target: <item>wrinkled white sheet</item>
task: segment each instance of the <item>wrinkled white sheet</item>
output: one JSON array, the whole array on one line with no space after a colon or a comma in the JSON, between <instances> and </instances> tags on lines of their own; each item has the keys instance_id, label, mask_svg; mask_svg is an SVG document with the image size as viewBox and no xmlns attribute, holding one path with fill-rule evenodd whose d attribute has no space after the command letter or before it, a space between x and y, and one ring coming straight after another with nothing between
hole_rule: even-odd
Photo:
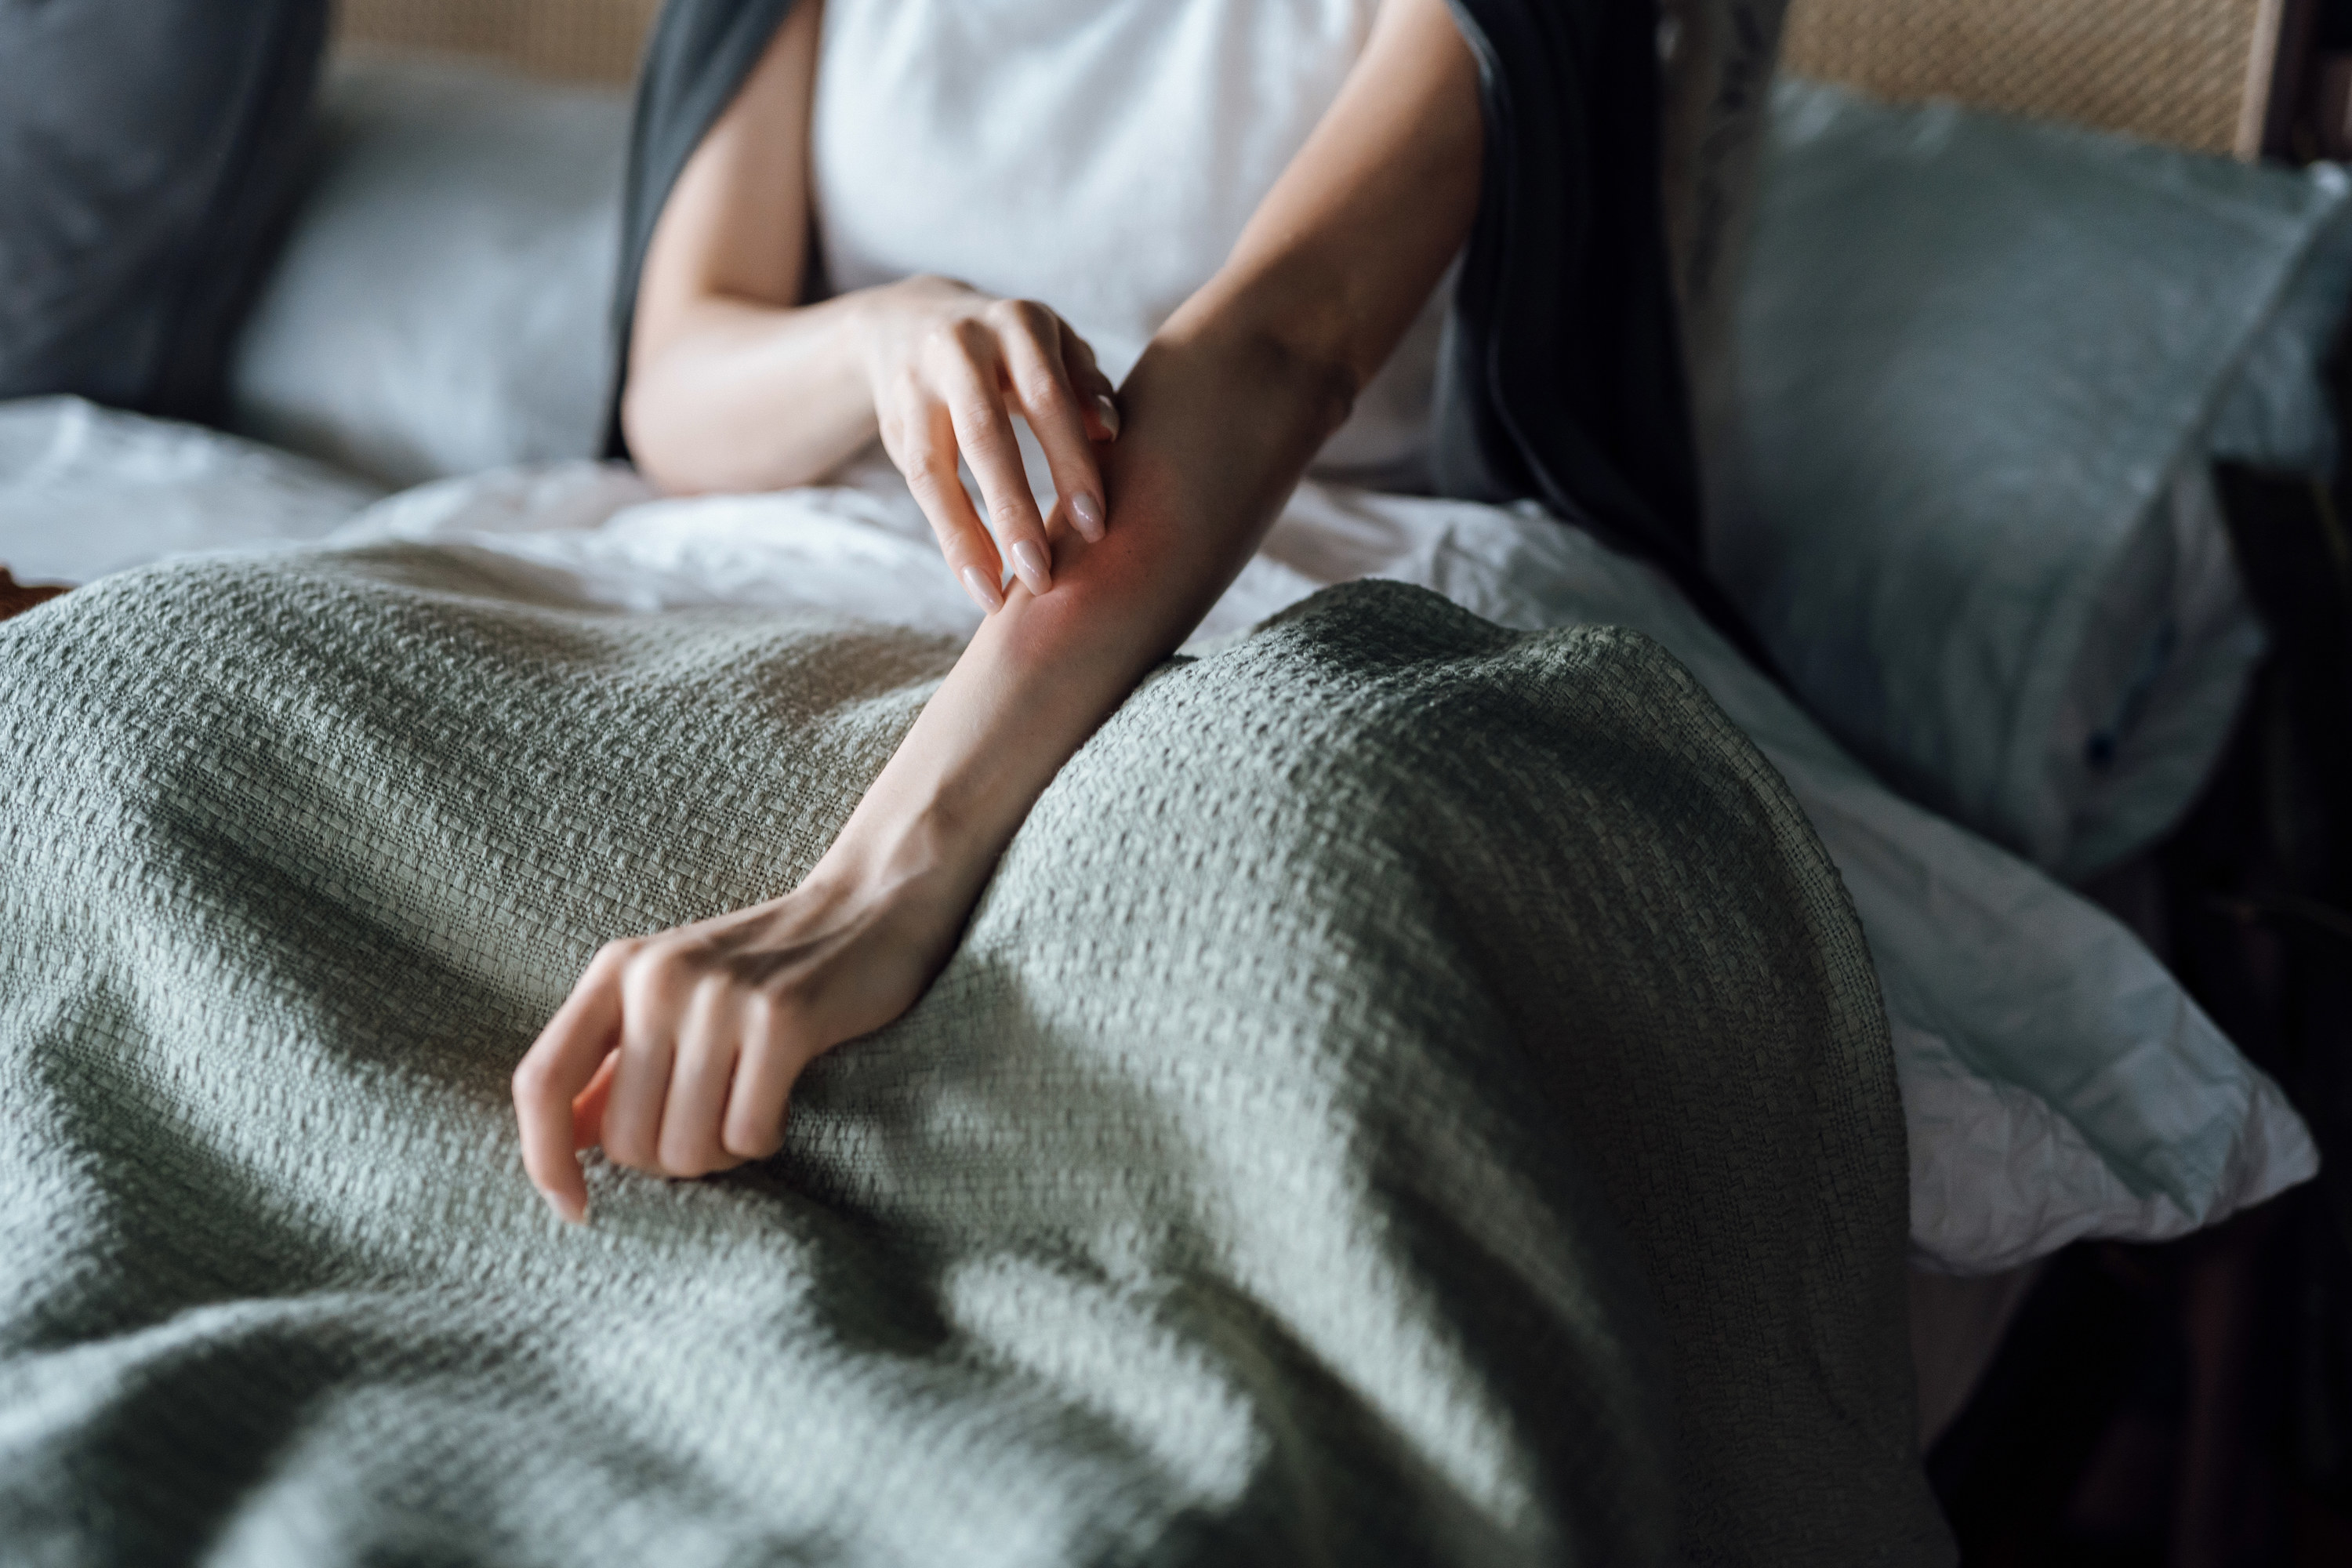
<instances>
[{"instance_id":1,"label":"wrinkled white sheet","mask_svg":"<svg viewBox=\"0 0 2352 1568\"><path fill-rule=\"evenodd\" d=\"M1636 626L1674 650L1788 779L1842 871L1866 928L1887 1001L1909 1131L1914 1262L1956 1274L2003 1270L2081 1237L2168 1237L2210 1223L2313 1174L2317 1155L2299 1118L2124 926L2021 860L1883 787L1705 625L1656 574L1536 510L1391 496L1308 482L1191 645L1234 635L1330 582L1373 574L1426 585L1489 619L1524 628L1598 622ZM539 593L626 610L706 605L819 607L965 637L980 618L953 582L905 487L877 456L825 486L766 496L659 500L627 468L587 463L552 464L425 486L378 506L335 537L347 542L403 539L456 547Z\"/></svg>"},{"instance_id":2,"label":"wrinkled white sheet","mask_svg":"<svg viewBox=\"0 0 2352 1568\"><path fill-rule=\"evenodd\" d=\"M0 401L0 560L22 581L84 582L169 554L252 542L320 538L383 493L381 488L288 453L196 427L121 414L70 396Z\"/></svg>"}]
</instances>

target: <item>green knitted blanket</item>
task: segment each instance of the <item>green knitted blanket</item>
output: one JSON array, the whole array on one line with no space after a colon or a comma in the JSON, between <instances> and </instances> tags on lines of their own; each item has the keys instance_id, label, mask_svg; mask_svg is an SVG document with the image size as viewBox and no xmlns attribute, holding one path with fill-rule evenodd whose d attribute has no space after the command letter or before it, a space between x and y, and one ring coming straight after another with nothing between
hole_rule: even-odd
<instances>
[{"instance_id":1,"label":"green knitted blanket","mask_svg":"<svg viewBox=\"0 0 2352 1568\"><path fill-rule=\"evenodd\" d=\"M782 1157L719 1180L669 1184L591 1162L592 1226L559 1227L524 1182L505 1090L509 1071L596 944L772 896L814 862L954 651L895 630L735 612L614 616L520 601L453 555L405 550L190 562L108 580L0 626L0 1552L33 1563L739 1563L1919 1562L1949 1553L1911 1451L1902 1126L1873 972L1838 879L1778 778L1667 656L1626 632L1514 635L1394 584L1332 589L1220 654L1158 671L1064 770L1007 853L950 966L909 1016L812 1070Z\"/></svg>"}]
</instances>

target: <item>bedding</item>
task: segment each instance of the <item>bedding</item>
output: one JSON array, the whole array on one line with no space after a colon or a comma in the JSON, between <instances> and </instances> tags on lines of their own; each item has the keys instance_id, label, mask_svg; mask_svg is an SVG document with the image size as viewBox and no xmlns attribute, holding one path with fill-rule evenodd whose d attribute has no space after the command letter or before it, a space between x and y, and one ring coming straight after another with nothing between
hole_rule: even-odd
<instances>
[{"instance_id":1,"label":"bedding","mask_svg":"<svg viewBox=\"0 0 2352 1568\"><path fill-rule=\"evenodd\" d=\"M628 99L622 92L538 83L458 61L361 58L340 61L321 96L320 170L235 353L231 425L240 432L394 486L525 461L595 454L613 370L606 322L615 270Z\"/></svg>"},{"instance_id":2,"label":"bedding","mask_svg":"<svg viewBox=\"0 0 2352 1568\"><path fill-rule=\"evenodd\" d=\"M1791 81L1779 87L1739 321L1738 417L1710 556L1802 698L1840 739L1896 786L2069 880L2080 881L2149 846L2180 818L2219 756L2263 641L2238 582L2205 468L2215 455L2325 468L2330 413L2319 371L2352 295L2352 180L2337 168L2252 167L2089 132L1936 105L1893 109L1832 88Z\"/></svg>"},{"instance_id":3,"label":"bedding","mask_svg":"<svg viewBox=\"0 0 2352 1568\"><path fill-rule=\"evenodd\" d=\"M1950 1562L1951 1549L1914 1458L1903 1303L1903 1123L1869 957L1836 874L1777 775L1660 648L1629 631L1507 632L1407 584L1335 588L1219 651L1157 672L1065 768L1011 847L950 965L910 1016L813 1068L780 1162L676 1185L593 1166L592 1226L560 1226L530 1194L513 1152L505 1075L598 940L738 906L793 882L828 840L954 653L953 641L823 616L708 609L629 616L565 606L459 551L393 544L176 563L110 578L0 626L0 1535L44 1562L146 1560L201 1541L217 1561L732 1562L806 1554L854 1561Z\"/></svg>"},{"instance_id":4,"label":"bedding","mask_svg":"<svg viewBox=\"0 0 2352 1568\"><path fill-rule=\"evenodd\" d=\"M1818 623L1830 674L1856 690L1911 693L1901 711L1926 739L1894 760L1858 703L1799 684L1853 749L1914 794L2069 879L2146 844L2195 793L2225 736L2260 643L2201 474L2204 453L2307 468L2333 453L2318 363L2352 286L2352 224L2330 221L2325 176L2314 182L1954 110L1885 110L1784 83L1771 121L1763 237L1745 263L1735 331L1701 335L1699 385L1737 392L1707 405L1714 556L1759 622L1799 641ZM343 61L325 89L325 170L240 347L238 428L394 484L596 451L611 367L606 332L629 107L620 93L553 87L445 62L375 58ZM2118 205L2159 203L2177 225L2208 196L2259 215L2284 188L2304 193L2278 224L2241 231L2240 273L2211 286L2252 289L2244 350L2136 372L2114 358L2063 367L2117 391L1999 420L2021 398L2074 384L2031 356L2053 336L2000 291L2046 270L1990 266L2005 236L2060 209L2080 214L2095 265L2050 270L2047 284L2106 310ZM1826 363L1856 352L1839 268L1868 286L1867 299L1974 299L1974 313L1896 312L1907 353L1972 365L1986 389L1892 433L1926 447L1915 464L1900 441L1856 446L1855 432L1888 429L1888 407L1847 407ZM2028 211L1959 230L1960 245L1895 251L1842 241L1887 219L1845 210L1858 182L1896 180L1896 212L1967 195L1990 159ZM2183 443L2124 415L2150 389L2179 385L2186 405L2220 409L2206 437ZM2047 440L2039 489L1970 454L1999 434ZM1753 87L1754 51L1720 63L1719 139L1736 144L1738 93ZM1988 569L1978 527L2038 530L2040 554L2000 557L2021 582ZM2042 644L2078 643L2078 658L1992 629L2042 598L2056 605ZM2130 176L2150 160L2206 193L2168 208ZM1733 471L1761 420L1780 452L1758 485ZM1761 40L1770 16L1736 7L1691 20ZM2205 252L2166 242L2126 247L2135 270L2179 249L2187 266ZM2100 491L2071 455L2114 447ZM1969 574L1990 609L1950 624ZM1804 473L1844 488L1833 498L1790 488ZM1860 571L1881 609L1840 597ZM1945 542L1935 552L1903 548L1920 527ZM1738 222L1721 214L1717 241L1737 247ZM1890 497L1944 509L1892 513Z\"/></svg>"},{"instance_id":5,"label":"bedding","mask_svg":"<svg viewBox=\"0 0 2352 1568\"><path fill-rule=\"evenodd\" d=\"M380 487L299 456L196 426L132 416L68 395L0 402L0 561L25 577L81 583L177 552L320 538L384 494Z\"/></svg>"},{"instance_id":6,"label":"bedding","mask_svg":"<svg viewBox=\"0 0 2352 1568\"><path fill-rule=\"evenodd\" d=\"M1670 648L1789 780L1859 906L1889 1011L1908 1130L1913 1262L1962 1275L2002 1270L2085 1236L2162 1239L2212 1223L2308 1177L2317 1159L2306 1131L2271 1082L2242 1058L2137 938L2102 911L2003 850L1889 792L1692 615L1661 579L1544 517L1472 504L1389 497L1310 481L1202 626L1192 651L1213 648L1331 584L1371 574L1431 587L1487 619L1528 630L1570 625L1632 626ZM875 452L827 486L775 495L663 500L626 468L582 462L515 468L410 489L356 515L330 536L348 544L424 543L454 552L513 591L548 602L606 610L736 609L846 614L961 641L978 623L896 472ZM26 487L24 538L38 541L37 489ZM126 519L151 504L144 486L126 494ZM232 521L217 543L251 538ZM1049 481L1033 450L1033 482Z\"/></svg>"},{"instance_id":7,"label":"bedding","mask_svg":"<svg viewBox=\"0 0 2352 1568\"><path fill-rule=\"evenodd\" d=\"M1909 1121L1914 1262L1943 1271L1999 1271L2084 1235L2161 1238L2211 1222L2307 1176L2316 1159L2301 1124L2128 932L2011 856L1889 795L1791 706L1773 699L1650 577L1535 519L1480 506L1372 500L1337 487L1311 486L1203 629L1209 641L1234 635L1331 582L1372 572L1436 586L1486 617L1523 627L1620 622L1666 641L1786 773L1859 901L1888 1003ZM583 257L609 245L626 109L615 96L541 87L458 67L369 61L346 66L328 94L332 156L247 345L242 383L249 414L286 439L401 476L593 445L604 352L592 324L610 285ZM887 468L802 495L659 504L625 472L582 464L505 471L415 492L369 516L361 536L441 539L530 594L610 607L829 605L961 637L974 621ZM286 488L109 486L104 455L115 440L194 454L219 440L53 405L19 429L92 423L75 468L0 479L0 557L30 576L36 551L67 552L39 574L78 580L153 555L271 537L317 538L375 488L295 485L306 499L268 521ZM2225 724L2159 684L2138 731ZM2180 559L2219 538L2184 498ZM262 448L225 445L220 472L250 475ZM2235 576L2201 567L2189 575L2227 600ZM44 510L69 500L75 527L47 528ZM33 405L0 408L0 431Z\"/></svg>"},{"instance_id":8,"label":"bedding","mask_svg":"<svg viewBox=\"0 0 2352 1568\"><path fill-rule=\"evenodd\" d=\"M1886 789L1689 609L1664 578L1538 511L1381 495L1309 480L1196 635L1195 651L1216 647L1331 583L1370 574L1429 587L1491 622L1528 630L1579 625L1633 626L1670 649L1784 776L1844 878L1867 932L1890 1017L1909 1134L1912 1258L1922 1268L1965 1274L2001 1271L2083 1237L2169 1237L2213 1222L2309 1177L2317 1163L2307 1131L2273 1083L2242 1058L2131 931L2029 865ZM406 542L454 548L519 590L584 605L638 610L722 605L845 612L961 639L978 625L902 483L877 453L828 486L770 496L662 500L617 466L555 465L422 487L362 514L336 537L350 543ZM1044 499L1051 479L1033 450L1032 482Z\"/></svg>"},{"instance_id":9,"label":"bedding","mask_svg":"<svg viewBox=\"0 0 2352 1568\"><path fill-rule=\"evenodd\" d=\"M42 0L0 5L0 399L63 393L190 419L219 416L227 348L294 194L308 110L328 26L326 0Z\"/></svg>"}]
</instances>

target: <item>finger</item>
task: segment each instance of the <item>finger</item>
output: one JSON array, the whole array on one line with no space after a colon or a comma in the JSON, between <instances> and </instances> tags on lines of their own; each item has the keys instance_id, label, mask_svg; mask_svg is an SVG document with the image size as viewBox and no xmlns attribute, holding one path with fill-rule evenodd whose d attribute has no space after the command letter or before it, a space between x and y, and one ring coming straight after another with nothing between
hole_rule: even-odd
<instances>
[{"instance_id":1,"label":"finger","mask_svg":"<svg viewBox=\"0 0 2352 1568\"><path fill-rule=\"evenodd\" d=\"M806 1047L805 1031L772 995L762 994L746 1009L745 1036L726 1110L722 1141L730 1153L744 1159L768 1159L782 1149L791 1089L812 1055Z\"/></svg>"},{"instance_id":2,"label":"finger","mask_svg":"<svg viewBox=\"0 0 2352 1568\"><path fill-rule=\"evenodd\" d=\"M1110 442L1118 437L1123 422L1113 383L1098 367L1091 345L1064 324L1063 350L1066 371L1085 414L1089 439Z\"/></svg>"},{"instance_id":3,"label":"finger","mask_svg":"<svg viewBox=\"0 0 2352 1568\"><path fill-rule=\"evenodd\" d=\"M1060 342L1061 324L1052 312L1028 302L1015 302L1027 308L1012 315L1014 325L1003 340L1008 374L1023 412L1045 452L1062 504L1080 534L1090 542L1101 539L1104 530L1103 489L1077 395L1068 379Z\"/></svg>"},{"instance_id":4,"label":"finger","mask_svg":"<svg viewBox=\"0 0 2352 1568\"><path fill-rule=\"evenodd\" d=\"M517 1068L511 1083L526 1169L534 1185L561 1216L576 1224L586 1218L587 1192L572 1142L574 1100L592 1080L612 1051L623 1026L623 1003L618 980L626 954L618 945L601 951Z\"/></svg>"},{"instance_id":5,"label":"finger","mask_svg":"<svg viewBox=\"0 0 2352 1568\"><path fill-rule=\"evenodd\" d=\"M624 1015L617 1066L604 1117L603 1147L609 1159L631 1168L658 1174L657 1144L677 1033L688 1000L687 979L680 956L667 948L649 948L631 961L622 977Z\"/></svg>"},{"instance_id":6,"label":"finger","mask_svg":"<svg viewBox=\"0 0 2352 1568\"><path fill-rule=\"evenodd\" d=\"M602 1145L604 1120L618 1056L614 1053L606 1055L598 1066L587 1087L572 1101L572 1146L575 1151Z\"/></svg>"},{"instance_id":7,"label":"finger","mask_svg":"<svg viewBox=\"0 0 2352 1568\"><path fill-rule=\"evenodd\" d=\"M743 1032L740 1006L728 982L716 975L704 978L697 986L675 1044L671 1077L656 1146L661 1168L671 1176L694 1179L739 1162L720 1145L720 1125Z\"/></svg>"},{"instance_id":8,"label":"finger","mask_svg":"<svg viewBox=\"0 0 2352 1568\"><path fill-rule=\"evenodd\" d=\"M950 571L984 614L992 613L1003 605L1001 559L957 474L957 458L951 421L944 406L909 391L908 397L915 405L884 426L885 445L934 531Z\"/></svg>"},{"instance_id":9,"label":"finger","mask_svg":"<svg viewBox=\"0 0 2352 1568\"><path fill-rule=\"evenodd\" d=\"M991 530L1006 562L1033 594L1042 595L1051 589L1051 568L1043 520L1031 491L1003 394L1002 364L994 337L979 322L964 322L955 341L962 352L938 351L932 372L948 406L957 444L979 484Z\"/></svg>"}]
</instances>

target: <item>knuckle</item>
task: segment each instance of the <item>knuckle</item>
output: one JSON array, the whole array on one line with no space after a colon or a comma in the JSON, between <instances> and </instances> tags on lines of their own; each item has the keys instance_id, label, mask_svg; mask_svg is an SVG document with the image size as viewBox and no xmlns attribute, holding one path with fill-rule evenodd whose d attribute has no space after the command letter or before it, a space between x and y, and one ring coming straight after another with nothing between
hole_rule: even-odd
<instances>
[{"instance_id":1,"label":"knuckle","mask_svg":"<svg viewBox=\"0 0 2352 1568\"><path fill-rule=\"evenodd\" d=\"M940 351L952 360L971 363L987 354L992 347L993 334L987 321L970 316L961 316L942 324L938 331L937 344Z\"/></svg>"},{"instance_id":2,"label":"knuckle","mask_svg":"<svg viewBox=\"0 0 2352 1568\"><path fill-rule=\"evenodd\" d=\"M945 466L935 449L926 446L908 454L901 468L909 487L919 492L937 490L941 482Z\"/></svg>"},{"instance_id":3,"label":"knuckle","mask_svg":"<svg viewBox=\"0 0 2352 1568\"><path fill-rule=\"evenodd\" d=\"M970 439L974 446L992 447L1002 440L1004 428L1003 410L995 398L977 393L959 400L953 408L953 417L958 430L971 432Z\"/></svg>"},{"instance_id":4,"label":"knuckle","mask_svg":"<svg viewBox=\"0 0 2352 1568\"><path fill-rule=\"evenodd\" d=\"M743 1002L744 1058L762 1057L774 1052L784 1020L783 1002L781 993L785 983L778 980L766 980L747 985Z\"/></svg>"},{"instance_id":5,"label":"knuckle","mask_svg":"<svg viewBox=\"0 0 2352 1568\"><path fill-rule=\"evenodd\" d=\"M923 360L931 361L958 355L961 351L961 321L957 320L941 320L931 323L925 328L917 341L917 353Z\"/></svg>"},{"instance_id":6,"label":"knuckle","mask_svg":"<svg viewBox=\"0 0 2352 1568\"><path fill-rule=\"evenodd\" d=\"M667 993L674 988L683 973L683 956L673 943L661 942L649 944L628 961L624 973L625 984L640 995Z\"/></svg>"},{"instance_id":7,"label":"knuckle","mask_svg":"<svg viewBox=\"0 0 2352 1568\"><path fill-rule=\"evenodd\" d=\"M1035 371L1024 379L1021 387L1022 397L1029 406L1041 412L1059 412L1070 406L1071 401L1067 387L1062 379L1048 369Z\"/></svg>"}]
</instances>

